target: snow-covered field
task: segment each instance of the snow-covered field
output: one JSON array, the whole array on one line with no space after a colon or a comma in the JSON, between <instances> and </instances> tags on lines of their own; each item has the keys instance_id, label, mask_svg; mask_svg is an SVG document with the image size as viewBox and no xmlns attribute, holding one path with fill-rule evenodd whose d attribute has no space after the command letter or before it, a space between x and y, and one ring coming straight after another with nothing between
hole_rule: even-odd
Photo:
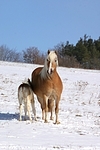
<instances>
[{"instance_id":1,"label":"snow-covered field","mask_svg":"<svg viewBox=\"0 0 100 150\"><path fill-rule=\"evenodd\" d=\"M58 67L58 71L61 78L63 82L63 86L64 86L60 104L59 119L61 123L57 125L53 124L53 121L49 121L49 123L44 123L41 118L41 112L40 105L35 97L37 116L37 121L29 122L31 121L19 121L19 112L17 94L17 88L22 82L25 78L31 78L31 73L35 68L39 66L39 65L26 64L16 63L0 62L0 150L100 150L100 106L97 104L100 99L100 71L94 70L88 70L68 68Z\"/></svg>"}]
</instances>

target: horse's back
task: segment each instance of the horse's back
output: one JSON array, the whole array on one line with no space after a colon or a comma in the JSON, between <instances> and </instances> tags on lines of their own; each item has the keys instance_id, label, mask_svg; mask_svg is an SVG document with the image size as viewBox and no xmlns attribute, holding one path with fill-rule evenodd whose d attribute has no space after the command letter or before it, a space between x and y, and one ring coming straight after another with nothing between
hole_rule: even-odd
<instances>
[{"instance_id":1,"label":"horse's back","mask_svg":"<svg viewBox=\"0 0 100 150\"><path fill-rule=\"evenodd\" d=\"M39 76L39 74L43 67L39 67L35 69L32 73L32 78L34 76L35 78L38 74Z\"/></svg>"},{"instance_id":2,"label":"horse's back","mask_svg":"<svg viewBox=\"0 0 100 150\"><path fill-rule=\"evenodd\" d=\"M32 73L31 78L32 84L33 92L36 94L38 90L42 90L40 88L41 82L40 73L43 67L39 67L35 69Z\"/></svg>"}]
</instances>

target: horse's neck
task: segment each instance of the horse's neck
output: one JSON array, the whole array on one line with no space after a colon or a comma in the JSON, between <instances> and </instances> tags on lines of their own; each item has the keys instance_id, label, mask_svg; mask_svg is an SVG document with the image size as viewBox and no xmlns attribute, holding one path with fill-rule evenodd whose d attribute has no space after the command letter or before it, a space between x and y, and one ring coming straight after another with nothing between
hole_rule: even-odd
<instances>
[{"instance_id":1,"label":"horse's neck","mask_svg":"<svg viewBox=\"0 0 100 150\"><path fill-rule=\"evenodd\" d=\"M53 73L54 74L49 75L51 76L48 75L45 67L44 66L40 73L42 79L52 79L55 75L56 74L57 74L56 68Z\"/></svg>"}]
</instances>

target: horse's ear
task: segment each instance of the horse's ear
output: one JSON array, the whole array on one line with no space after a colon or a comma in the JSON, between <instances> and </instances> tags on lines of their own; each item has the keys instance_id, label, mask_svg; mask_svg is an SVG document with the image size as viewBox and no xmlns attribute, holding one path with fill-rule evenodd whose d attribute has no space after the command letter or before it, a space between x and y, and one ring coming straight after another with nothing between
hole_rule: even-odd
<instances>
[{"instance_id":1,"label":"horse's ear","mask_svg":"<svg viewBox=\"0 0 100 150\"><path fill-rule=\"evenodd\" d=\"M49 49L48 52L48 56L50 52L50 51Z\"/></svg>"},{"instance_id":2,"label":"horse's ear","mask_svg":"<svg viewBox=\"0 0 100 150\"><path fill-rule=\"evenodd\" d=\"M56 55L57 55L57 51L55 50Z\"/></svg>"}]
</instances>

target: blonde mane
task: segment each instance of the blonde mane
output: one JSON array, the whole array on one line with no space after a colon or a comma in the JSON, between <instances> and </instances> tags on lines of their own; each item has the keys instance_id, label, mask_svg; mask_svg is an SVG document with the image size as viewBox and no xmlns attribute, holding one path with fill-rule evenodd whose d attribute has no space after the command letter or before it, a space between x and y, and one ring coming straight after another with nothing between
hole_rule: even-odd
<instances>
[{"instance_id":1,"label":"blonde mane","mask_svg":"<svg viewBox=\"0 0 100 150\"><path fill-rule=\"evenodd\" d=\"M47 65L47 61L50 61L52 64L56 59L57 67L58 65L58 60L57 55L55 51L50 51L47 56L44 63L44 66L40 73L41 75L42 80L43 79L50 78L48 74L47 73L48 66Z\"/></svg>"}]
</instances>

